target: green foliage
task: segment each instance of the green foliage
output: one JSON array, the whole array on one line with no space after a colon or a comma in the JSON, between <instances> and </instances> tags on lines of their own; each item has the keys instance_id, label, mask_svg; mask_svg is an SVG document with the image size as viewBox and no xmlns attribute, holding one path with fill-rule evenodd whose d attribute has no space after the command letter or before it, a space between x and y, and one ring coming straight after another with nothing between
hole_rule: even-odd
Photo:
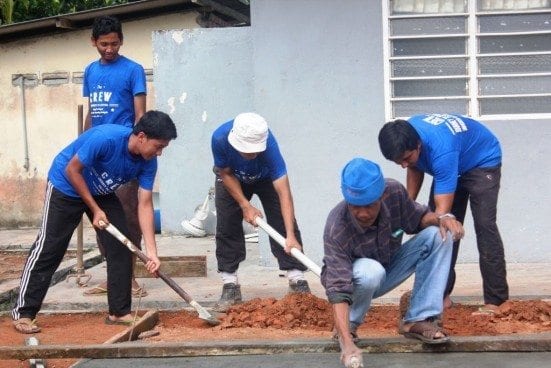
<instances>
[{"instance_id":1,"label":"green foliage","mask_svg":"<svg viewBox=\"0 0 551 368\"><path fill-rule=\"evenodd\" d=\"M132 2L137 0L0 0L1 18L1 24L5 24L21 22L36 19L50 17L63 14L67 14L87 10L100 8Z\"/></svg>"},{"instance_id":2,"label":"green foliage","mask_svg":"<svg viewBox=\"0 0 551 368\"><path fill-rule=\"evenodd\" d=\"M14 1L16 0L0 0L0 24L4 24L5 23L7 24L12 23L13 10L14 6Z\"/></svg>"}]
</instances>

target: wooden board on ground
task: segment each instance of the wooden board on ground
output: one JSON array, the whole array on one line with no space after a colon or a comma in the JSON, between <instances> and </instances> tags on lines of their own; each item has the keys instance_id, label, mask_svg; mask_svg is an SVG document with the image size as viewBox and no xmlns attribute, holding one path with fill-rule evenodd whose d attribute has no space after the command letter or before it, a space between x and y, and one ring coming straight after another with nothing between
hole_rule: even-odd
<instances>
[{"instance_id":1,"label":"wooden board on ground","mask_svg":"<svg viewBox=\"0 0 551 368\"><path fill-rule=\"evenodd\" d=\"M168 277L206 277L207 273L206 256L165 256L159 258L161 262L161 269ZM143 263L137 259L135 270L135 277L140 278L149 277L153 277L145 268Z\"/></svg>"}]
</instances>

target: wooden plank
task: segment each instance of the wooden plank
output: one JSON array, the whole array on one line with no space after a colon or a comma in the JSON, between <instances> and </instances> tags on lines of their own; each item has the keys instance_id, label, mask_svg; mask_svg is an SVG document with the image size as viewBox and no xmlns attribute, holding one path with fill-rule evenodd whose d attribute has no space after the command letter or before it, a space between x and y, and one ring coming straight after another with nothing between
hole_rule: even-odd
<instances>
[{"instance_id":1,"label":"wooden plank","mask_svg":"<svg viewBox=\"0 0 551 368\"><path fill-rule=\"evenodd\" d=\"M159 257L161 262L161 269L168 277L206 277L207 273L206 256L165 256L163 257ZM145 268L141 261L137 260L134 273L136 278L146 278L153 277Z\"/></svg>"},{"instance_id":2,"label":"wooden plank","mask_svg":"<svg viewBox=\"0 0 551 368\"><path fill-rule=\"evenodd\" d=\"M145 331L153 329L157 324L159 320L159 313L156 309L152 311L149 311L138 319L136 323L132 326L130 326L125 330L114 336L105 342L103 344L112 344L121 342L130 341L136 340L139 334Z\"/></svg>"}]
</instances>

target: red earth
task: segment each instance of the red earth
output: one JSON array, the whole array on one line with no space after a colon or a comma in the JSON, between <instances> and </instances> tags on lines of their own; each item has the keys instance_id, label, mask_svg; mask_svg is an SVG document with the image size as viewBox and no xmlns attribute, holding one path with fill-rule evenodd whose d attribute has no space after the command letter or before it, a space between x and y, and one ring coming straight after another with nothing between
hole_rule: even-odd
<instances>
[{"instance_id":1,"label":"red earth","mask_svg":"<svg viewBox=\"0 0 551 368\"><path fill-rule=\"evenodd\" d=\"M248 339L254 336L255 340L318 339L331 338L333 323L331 306L327 301L310 294L291 294L280 300L272 298L264 299L254 299L234 307L225 314L220 315L221 324L213 328L191 311L168 311L160 312L160 320L155 329L159 334L146 340L152 342ZM551 303L539 300L512 300L503 304L494 316L485 315L473 316L472 312L476 310L477 306L457 304L444 312L444 327L451 336L495 335L516 333L523 334L551 332ZM125 326L104 325L105 314L91 313L72 313L68 314L39 314L37 322L43 331L35 335L42 345L53 344L95 344L104 342L125 329ZM371 308L365 321L358 331L360 337L379 337L398 336L397 327L400 314L398 305L376 305ZM10 252L0 252L0 281L16 278L20 275L26 256ZM0 316L0 345L5 346L24 345L28 335L21 335L13 329L10 316L6 314ZM47 360L48 368L67 368L77 360L64 359ZM0 360L0 368L28 367L28 361Z\"/></svg>"},{"instance_id":2,"label":"red earth","mask_svg":"<svg viewBox=\"0 0 551 368\"><path fill-rule=\"evenodd\" d=\"M264 299L254 299L234 307L225 314L220 315L221 324L213 328L191 312L185 311L160 312L160 320L155 329L160 334L145 340L152 342L250 339L253 335L255 340L318 339L331 338L332 323L332 312L330 304L325 300L309 294L294 294L278 300L272 298ZM503 304L494 316L485 315L473 316L476 306L457 304L444 312L444 326L451 336L495 335L516 333L525 334L551 332L551 303L539 300L512 300ZM103 320L104 314L65 314L39 315L37 322L44 330L36 335L41 344L88 344L105 342L111 337L124 330L123 326L104 325ZM399 310L397 305L379 305L371 308L365 322L358 330L360 338L397 336L397 326L399 318ZM0 345L24 345L26 335L21 335L13 329L9 316L5 315L0 318ZM47 366L51 368L68 368L75 360L58 360L47 360ZM0 361L0 368L28 367L28 362L10 361Z\"/></svg>"}]
</instances>

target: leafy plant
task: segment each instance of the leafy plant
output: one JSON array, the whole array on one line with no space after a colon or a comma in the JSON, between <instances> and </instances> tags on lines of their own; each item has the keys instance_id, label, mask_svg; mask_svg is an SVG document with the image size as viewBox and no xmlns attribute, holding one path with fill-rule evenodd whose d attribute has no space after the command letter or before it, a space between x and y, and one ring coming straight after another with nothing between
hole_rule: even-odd
<instances>
[{"instance_id":1,"label":"leafy plant","mask_svg":"<svg viewBox=\"0 0 551 368\"><path fill-rule=\"evenodd\" d=\"M138 0L0 0L1 17L0 24L8 24L49 17L64 14L68 14L81 11L100 8L132 2Z\"/></svg>"}]
</instances>

